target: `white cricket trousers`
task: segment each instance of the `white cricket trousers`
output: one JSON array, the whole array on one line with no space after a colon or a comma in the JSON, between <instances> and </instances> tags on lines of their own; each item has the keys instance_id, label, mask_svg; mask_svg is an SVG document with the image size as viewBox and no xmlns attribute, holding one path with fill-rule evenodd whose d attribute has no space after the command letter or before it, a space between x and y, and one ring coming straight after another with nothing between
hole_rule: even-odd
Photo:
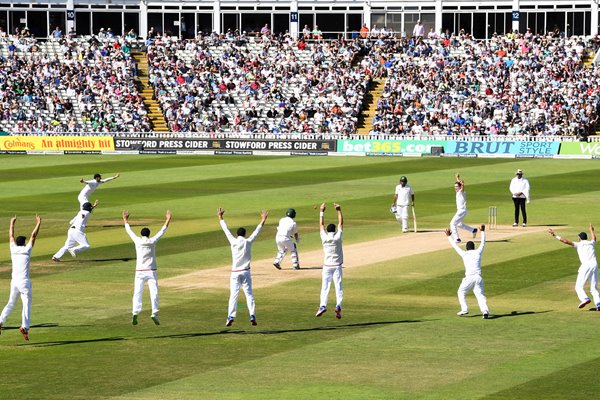
<instances>
[{"instance_id":1,"label":"white cricket trousers","mask_svg":"<svg viewBox=\"0 0 600 400\"><path fill-rule=\"evenodd\" d=\"M342 274L342 265L335 267L323 267L322 274L322 285L320 297L320 306L327 308L329 290L330 292L331 282L333 281L335 289L336 295L336 306L341 308L343 299Z\"/></svg>"},{"instance_id":2,"label":"white cricket trousers","mask_svg":"<svg viewBox=\"0 0 600 400\"><path fill-rule=\"evenodd\" d=\"M458 233L458 228L466 230L472 233L476 229L463 223L464 220L467 214L467 209L464 210L458 210L452 219L450 223L450 228L452 236L455 240L461 239Z\"/></svg>"},{"instance_id":3,"label":"white cricket trousers","mask_svg":"<svg viewBox=\"0 0 600 400\"><path fill-rule=\"evenodd\" d=\"M468 292L472 290L477 300L480 309L482 313L489 313L486 297L484 293L484 284L481 275L471 275L464 277L459 288L457 293L459 302L461 307L461 311L466 312L468 311L468 305L466 300L466 296Z\"/></svg>"},{"instance_id":4,"label":"white cricket trousers","mask_svg":"<svg viewBox=\"0 0 600 400\"><path fill-rule=\"evenodd\" d=\"M67 238L63 247L56 252L53 257L59 259L70 249L75 253L78 253L90 249L91 247L84 232L74 228L69 228Z\"/></svg>"},{"instance_id":5,"label":"white cricket trousers","mask_svg":"<svg viewBox=\"0 0 600 400\"><path fill-rule=\"evenodd\" d=\"M296 245L293 240L289 237L280 236L276 236L276 241L278 252L274 262L275 263L280 265L284 257L289 250L291 254L292 262L293 267L299 267L299 259L297 251Z\"/></svg>"},{"instance_id":6,"label":"white cricket trousers","mask_svg":"<svg viewBox=\"0 0 600 400\"><path fill-rule=\"evenodd\" d=\"M232 271L230 279L230 294L228 312L228 317L235 318L237 313L237 307L240 288L243 289L247 302L247 306L250 316L255 315L255 302L252 289L252 281L250 269L241 271L233 272Z\"/></svg>"},{"instance_id":7,"label":"white cricket trousers","mask_svg":"<svg viewBox=\"0 0 600 400\"><path fill-rule=\"evenodd\" d=\"M402 224L402 229L404 232L408 232L409 226L408 219L409 215L408 211L410 206L406 205L407 206L401 205L396 205L396 211L395 216L398 222Z\"/></svg>"},{"instance_id":8,"label":"white cricket trousers","mask_svg":"<svg viewBox=\"0 0 600 400\"><path fill-rule=\"evenodd\" d=\"M142 310L142 304L144 288L145 284L147 283L150 295L152 311L153 315L159 313L159 307L158 286L156 270L147 270L143 271L136 271L135 276L134 285L133 304L132 313L137 316Z\"/></svg>"},{"instance_id":9,"label":"white cricket trousers","mask_svg":"<svg viewBox=\"0 0 600 400\"><path fill-rule=\"evenodd\" d=\"M80 209L85 203L89 202L88 196L82 193L81 193L78 196L78 200L80 205Z\"/></svg>"},{"instance_id":10,"label":"white cricket trousers","mask_svg":"<svg viewBox=\"0 0 600 400\"><path fill-rule=\"evenodd\" d=\"M575 288L575 290L581 302L589 299L584 289L584 285L589 278L590 282L590 292L592 295L594 303L596 306L600 305L600 295L598 289L598 265L593 266L589 267L584 267L583 265L579 267Z\"/></svg>"},{"instance_id":11,"label":"white cricket trousers","mask_svg":"<svg viewBox=\"0 0 600 400\"><path fill-rule=\"evenodd\" d=\"M0 314L0 323L5 324L6 320L13 310L20 294L22 305L22 318L21 327L29 329L30 325L30 315L32 295L31 284L30 279L16 281L12 280L10 285L11 289L10 290L9 301Z\"/></svg>"}]
</instances>

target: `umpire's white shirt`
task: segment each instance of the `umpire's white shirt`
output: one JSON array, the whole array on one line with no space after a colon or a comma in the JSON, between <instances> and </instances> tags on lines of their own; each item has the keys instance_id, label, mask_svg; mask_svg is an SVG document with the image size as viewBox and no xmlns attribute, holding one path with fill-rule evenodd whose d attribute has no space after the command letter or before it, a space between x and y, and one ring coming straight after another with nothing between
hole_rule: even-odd
<instances>
[{"instance_id":1,"label":"umpire's white shirt","mask_svg":"<svg viewBox=\"0 0 600 400\"><path fill-rule=\"evenodd\" d=\"M224 220L220 220L220 225L231 245L232 259L232 271L236 272L250 269L251 253L252 245L262 228L262 224L259 224L251 235L247 238L242 236L234 237L229 230Z\"/></svg>"},{"instance_id":2,"label":"umpire's white shirt","mask_svg":"<svg viewBox=\"0 0 600 400\"><path fill-rule=\"evenodd\" d=\"M277 230L276 236L284 237L288 238L293 236L298 233L297 223L290 217L287 216L279 220L279 224Z\"/></svg>"},{"instance_id":3,"label":"umpire's white shirt","mask_svg":"<svg viewBox=\"0 0 600 400\"><path fill-rule=\"evenodd\" d=\"M320 235L323 246L324 254L324 260L323 267L337 267L343 264L342 236L342 230L338 228L337 232L327 232L323 229L320 230Z\"/></svg>"},{"instance_id":4,"label":"umpire's white shirt","mask_svg":"<svg viewBox=\"0 0 600 400\"><path fill-rule=\"evenodd\" d=\"M406 184L403 188L400 184L396 186L395 193L397 196L396 205L399 206L409 206L411 202L412 195L414 195L414 192L412 188L409 184Z\"/></svg>"},{"instance_id":5,"label":"umpire's white shirt","mask_svg":"<svg viewBox=\"0 0 600 400\"><path fill-rule=\"evenodd\" d=\"M590 268L591 267L597 267L597 261L594 247L596 242L592 240L582 240L573 244L577 251L581 264L581 266Z\"/></svg>"},{"instance_id":6,"label":"umpire's white shirt","mask_svg":"<svg viewBox=\"0 0 600 400\"><path fill-rule=\"evenodd\" d=\"M457 253L462 257L465 269L465 276L476 275L481 275L481 259L485 244L485 231L481 231L481 243L477 249L473 250L466 251L461 249L456 243L452 236L448 236L449 241Z\"/></svg>"},{"instance_id":7,"label":"umpire's white shirt","mask_svg":"<svg viewBox=\"0 0 600 400\"><path fill-rule=\"evenodd\" d=\"M22 281L29 280L30 276L30 260L32 249L31 242L24 246L19 246L14 243L10 243L10 248L12 264L12 277L11 275L13 281Z\"/></svg>"},{"instance_id":8,"label":"umpire's white shirt","mask_svg":"<svg viewBox=\"0 0 600 400\"><path fill-rule=\"evenodd\" d=\"M526 198L528 201L530 197L530 186L528 181L526 178L522 178L514 177L511 181L509 189L514 198ZM515 193L523 193L520 195L516 197Z\"/></svg>"},{"instance_id":9,"label":"umpire's white shirt","mask_svg":"<svg viewBox=\"0 0 600 400\"><path fill-rule=\"evenodd\" d=\"M165 233L168 227L165 224L158 233L151 238L145 237L138 237L131 229L129 224L125 224L126 231L135 244L136 252L136 271L155 270L157 269L155 250L155 245L158 241Z\"/></svg>"},{"instance_id":10,"label":"umpire's white shirt","mask_svg":"<svg viewBox=\"0 0 600 400\"><path fill-rule=\"evenodd\" d=\"M78 213L70 222L71 227L78 230L83 232L87 224L87 222L91 214L88 210L82 210L78 212Z\"/></svg>"}]
</instances>

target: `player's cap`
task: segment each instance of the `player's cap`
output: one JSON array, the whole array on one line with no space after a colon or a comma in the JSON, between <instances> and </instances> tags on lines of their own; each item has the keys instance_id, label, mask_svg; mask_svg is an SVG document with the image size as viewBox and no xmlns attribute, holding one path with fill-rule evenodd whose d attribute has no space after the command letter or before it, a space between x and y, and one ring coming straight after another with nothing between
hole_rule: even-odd
<instances>
[{"instance_id":1,"label":"player's cap","mask_svg":"<svg viewBox=\"0 0 600 400\"><path fill-rule=\"evenodd\" d=\"M580 232L578 235L581 240L587 240L588 238L587 233L583 232Z\"/></svg>"},{"instance_id":2,"label":"player's cap","mask_svg":"<svg viewBox=\"0 0 600 400\"><path fill-rule=\"evenodd\" d=\"M96 173L95 175L94 173L94 179L101 178L101 174L100 173Z\"/></svg>"},{"instance_id":3,"label":"player's cap","mask_svg":"<svg viewBox=\"0 0 600 400\"><path fill-rule=\"evenodd\" d=\"M406 176L401 176L400 179L401 182L407 182L407 180Z\"/></svg>"},{"instance_id":4,"label":"player's cap","mask_svg":"<svg viewBox=\"0 0 600 400\"><path fill-rule=\"evenodd\" d=\"M83 210L91 212L93 209L93 205L91 203L87 202L83 204L81 208Z\"/></svg>"},{"instance_id":5,"label":"player's cap","mask_svg":"<svg viewBox=\"0 0 600 400\"><path fill-rule=\"evenodd\" d=\"M294 208L289 208L286 212L286 216L290 217L291 218L295 218L296 214L296 212Z\"/></svg>"},{"instance_id":6,"label":"player's cap","mask_svg":"<svg viewBox=\"0 0 600 400\"><path fill-rule=\"evenodd\" d=\"M517 169L516 171L516 175L522 175L523 173L524 172L520 169Z\"/></svg>"}]
</instances>

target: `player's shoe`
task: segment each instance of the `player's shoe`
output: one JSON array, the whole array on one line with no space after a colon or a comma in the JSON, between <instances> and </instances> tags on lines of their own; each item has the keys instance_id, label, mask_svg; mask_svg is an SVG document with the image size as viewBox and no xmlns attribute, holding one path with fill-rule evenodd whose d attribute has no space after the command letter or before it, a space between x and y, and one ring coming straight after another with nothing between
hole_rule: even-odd
<instances>
[{"instance_id":1,"label":"player's shoe","mask_svg":"<svg viewBox=\"0 0 600 400\"><path fill-rule=\"evenodd\" d=\"M514 222L512 226L514 227L518 227L518 223L515 222L515 224Z\"/></svg>"},{"instance_id":2,"label":"player's shoe","mask_svg":"<svg viewBox=\"0 0 600 400\"><path fill-rule=\"evenodd\" d=\"M583 308L592 301L589 299L587 299L585 300L579 304L578 308L582 309Z\"/></svg>"},{"instance_id":3,"label":"player's shoe","mask_svg":"<svg viewBox=\"0 0 600 400\"><path fill-rule=\"evenodd\" d=\"M52 261L56 262L60 262L60 259L56 257L52 257Z\"/></svg>"},{"instance_id":4,"label":"player's shoe","mask_svg":"<svg viewBox=\"0 0 600 400\"><path fill-rule=\"evenodd\" d=\"M488 319L489 317L489 312L487 311L486 310L483 314L482 318L484 319Z\"/></svg>"},{"instance_id":5,"label":"player's shoe","mask_svg":"<svg viewBox=\"0 0 600 400\"><path fill-rule=\"evenodd\" d=\"M457 240L456 238L456 243L461 243L462 242L460 238L458 238Z\"/></svg>"},{"instance_id":6,"label":"player's shoe","mask_svg":"<svg viewBox=\"0 0 600 400\"><path fill-rule=\"evenodd\" d=\"M73 258L76 258L76 252L75 254L74 250L70 249L68 249L68 251Z\"/></svg>"},{"instance_id":7,"label":"player's shoe","mask_svg":"<svg viewBox=\"0 0 600 400\"><path fill-rule=\"evenodd\" d=\"M403 229L402 231L403 233L407 233L410 231L407 229Z\"/></svg>"},{"instance_id":8,"label":"player's shoe","mask_svg":"<svg viewBox=\"0 0 600 400\"><path fill-rule=\"evenodd\" d=\"M335 315L337 319L341 319L342 318L341 313L341 307L337 306L335 308Z\"/></svg>"},{"instance_id":9,"label":"player's shoe","mask_svg":"<svg viewBox=\"0 0 600 400\"><path fill-rule=\"evenodd\" d=\"M20 327L19 330L20 333L22 334L25 341L29 341L29 338L28 333L29 329L28 328Z\"/></svg>"},{"instance_id":10,"label":"player's shoe","mask_svg":"<svg viewBox=\"0 0 600 400\"><path fill-rule=\"evenodd\" d=\"M294 265L293 264L293 268L294 270L298 270L300 269L300 265L298 264Z\"/></svg>"},{"instance_id":11,"label":"player's shoe","mask_svg":"<svg viewBox=\"0 0 600 400\"><path fill-rule=\"evenodd\" d=\"M476 238L477 234L477 230L478 232L477 228L474 228L473 232L472 230L473 238Z\"/></svg>"},{"instance_id":12,"label":"player's shoe","mask_svg":"<svg viewBox=\"0 0 600 400\"><path fill-rule=\"evenodd\" d=\"M234 318L230 317L228 317L225 325L226 327L230 327L233 323L234 322Z\"/></svg>"},{"instance_id":13,"label":"player's shoe","mask_svg":"<svg viewBox=\"0 0 600 400\"><path fill-rule=\"evenodd\" d=\"M522 227L526 227L527 225L528 224L524 223L523 222Z\"/></svg>"},{"instance_id":14,"label":"player's shoe","mask_svg":"<svg viewBox=\"0 0 600 400\"><path fill-rule=\"evenodd\" d=\"M597 312L598 311L600 311L600 303L596 305ZM2 326L0 323L0 332L1 330L1 326Z\"/></svg>"},{"instance_id":15,"label":"player's shoe","mask_svg":"<svg viewBox=\"0 0 600 400\"><path fill-rule=\"evenodd\" d=\"M279 263L278 262L274 262L273 265L276 269L281 270L281 267Z\"/></svg>"},{"instance_id":16,"label":"player's shoe","mask_svg":"<svg viewBox=\"0 0 600 400\"><path fill-rule=\"evenodd\" d=\"M317 312L316 315L316 317L318 317L322 315L327 311L326 307L321 306Z\"/></svg>"},{"instance_id":17,"label":"player's shoe","mask_svg":"<svg viewBox=\"0 0 600 400\"><path fill-rule=\"evenodd\" d=\"M250 317L250 321L251 325L256 326L257 324L256 319L254 315L251 315Z\"/></svg>"},{"instance_id":18,"label":"player's shoe","mask_svg":"<svg viewBox=\"0 0 600 400\"><path fill-rule=\"evenodd\" d=\"M138 315L136 314L135 313L132 317L132 325L137 325L138 323Z\"/></svg>"},{"instance_id":19,"label":"player's shoe","mask_svg":"<svg viewBox=\"0 0 600 400\"><path fill-rule=\"evenodd\" d=\"M153 314L152 313L151 318L155 324L156 325L160 325L160 323L159 319L158 314Z\"/></svg>"},{"instance_id":20,"label":"player's shoe","mask_svg":"<svg viewBox=\"0 0 600 400\"><path fill-rule=\"evenodd\" d=\"M456 313L458 314L455 315L459 316L463 316L468 314L468 311L462 310Z\"/></svg>"}]
</instances>

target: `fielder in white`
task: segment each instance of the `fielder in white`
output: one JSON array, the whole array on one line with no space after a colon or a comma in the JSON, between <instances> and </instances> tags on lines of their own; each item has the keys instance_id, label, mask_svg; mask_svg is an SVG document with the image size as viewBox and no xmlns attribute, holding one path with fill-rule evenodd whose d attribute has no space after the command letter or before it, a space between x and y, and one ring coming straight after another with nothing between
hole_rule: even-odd
<instances>
[{"instance_id":1,"label":"fielder in white","mask_svg":"<svg viewBox=\"0 0 600 400\"><path fill-rule=\"evenodd\" d=\"M584 285L589 278L590 282L590 290L597 310L600 311L600 297L598 289L598 265L595 253L596 234L592 224L589 225L590 236L592 240L588 240L588 235L584 232L578 234L580 242L573 242L568 239L559 236L550 228L549 233L558 240L567 245L572 246L576 249L581 263L578 274L575 286L575 290L580 300L579 308L581 309L591 302L584 289Z\"/></svg>"},{"instance_id":2,"label":"fielder in white","mask_svg":"<svg viewBox=\"0 0 600 400\"><path fill-rule=\"evenodd\" d=\"M30 259L32 250L41 225L41 218L36 214L36 224L32 232L28 243L26 245L26 237L22 236L14 237L14 228L17 217L15 216L10 219L9 236L12 265L12 277L10 285L10 290L9 301L0 314L0 334L3 326L13 310L19 296L20 296L22 304L22 321L19 330L27 342L29 339L30 317L32 294L32 288L30 280Z\"/></svg>"},{"instance_id":3,"label":"fielder in white","mask_svg":"<svg viewBox=\"0 0 600 400\"><path fill-rule=\"evenodd\" d=\"M167 209L165 222L160 231L154 236L150 237L151 231L146 227L141 230L139 238L132 230L129 224L129 213L125 210L122 215L125 228L127 233L135 244L136 254L136 270L135 275L132 314L132 325L138 325L138 316L142 310L142 303L144 287L147 282L151 300L151 318L156 325L160 325L158 314L159 306L156 254L155 252L156 244L165 233L170 223L172 216L170 210Z\"/></svg>"},{"instance_id":4,"label":"fielder in white","mask_svg":"<svg viewBox=\"0 0 600 400\"><path fill-rule=\"evenodd\" d=\"M273 264L277 269L281 269L281 263L288 250L291 252L292 264L293 269L300 269L299 259L297 251L297 245L300 241L297 224L294 220L296 213L295 209L290 208L286 211L286 215L284 218L280 219L276 235L276 241L278 252L274 261Z\"/></svg>"},{"instance_id":5,"label":"fielder in white","mask_svg":"<svg viewBox=\"0 0 600 400\"><path fill-rule=\"evenodd\" d=\"M80 183L85 184L84 188L80 192L78 196L78 200L81 208L85 203L90 202L89 197L97 188L101 184L116 179L120 176L118 173L115 176L103 179L102 180L101 174L96 173L92 180L87 181L82 178L80 179Z\"/></svg>"},{"instance_id":6,"label":"fielder in white","mask_svg":"<svg viewBox=\"0 0 600 400\"><path fill-rule=\"evenodd\" d=\"M457 211L450 223L450 230L454 239L458 243L462 242L458 232L458 228L466 230L472 233L474 239L477 233L477 229L463 223L467 214L465 184L464 180L460 179L458 172L455 176L455 182L454 186L456 194L456 203Z\"/></svg>"},{"instance_id":7,"label":"fielder in white","mask_svg":"<svg viewBox=\"0 0 600 400\"><path fill-rule=\"evenodd\" d=\"M87 202L83 204L81 209L77 214L69 223L71 225L68 231L67 239L63 247L60 249L53 255L52 260L59 263L61 257L68 251L71 255L71 256L75 258L77 253L87 250L91 248L84 231L92 211L98 205L98 200L96 200L93 205L91 203Z\"/></svg>"},{"instance_id":8,"label":"fielder in white","mask_svg":"<svg viewBox=\"0 0 600 400\"><path fill-rule=\"evenodd\" d=\"M320 205L320 214L319 218L320 230L320 235L323 246L324 256L324 260L322 274L322 285L320 297L320 306L316 314L317 318L327 311L328 294L330 290L332 279L335 287L336 297L336 305L335 310L336 318L341 319L341 309L343 298L342 278L343 258L342 242L343 218L340 204L333 203L336 210L338 218L337 233L335 224L328 224L326 229L324 223L324 214L326 207L324 203Z\"/></svg>"},{"instance_id":9,"label":"fielder in white","mask_svg":"<svg viewBox=\"0 0 600 400\"><path fill-rule=\"evenodd\" d=\"M399 185L396 186L393 201L391 208L398 222L402 224L402 232L406 234L409 230L408 226L409 212L409 207L414 205L415 195L412 187L407 182L407 178L403 175L399 181Z\"/></svg>"},{"instance_id":10,"label":"fielder in white","mask_svg":"<svg viewBox=\"0 0 600 400\"><path fill-rule=\"evenodd\" d=\"M234 237L229 230L226 223L223 218L224 208L219 208L217 213L221 227L230 243L232 256L232 272L230 278L230 294L226 326L231 326L236 316L238 299L240 288L244 291L250 316L250 321L252 325L257 325L255 314L255 302L252 289L252 279L250 269L251 253L252 245L258 236L267 218L268 214L268 210L262 210L261 215L261 220L250 237L246 238L246 229L242 227L237 229L237 237Z\"/></svg>"},{"instance_id":11,"label":"fielder in white","mask_svg":"<svg viewBox=\"0 0 600 400\"><path fill-rule=\"evenodd\" d=\"M451 231L447 228L445 232L450 243L457 253L462 257L465 269L465 275L458 290L458 298L461 308L457 315L463 316L468 314L468 305L466 299L466 295L469 291L473 290L484 319L488 318L490 313L487 304L486 297L484 291L484 283L481 274L481 259L485 244L485 225L480 225L481 235L481 241L480 245L476 250L474 242L470 241L466 242L466 251L462 250L451 237Z\"/></svg>"}]
</instances>

